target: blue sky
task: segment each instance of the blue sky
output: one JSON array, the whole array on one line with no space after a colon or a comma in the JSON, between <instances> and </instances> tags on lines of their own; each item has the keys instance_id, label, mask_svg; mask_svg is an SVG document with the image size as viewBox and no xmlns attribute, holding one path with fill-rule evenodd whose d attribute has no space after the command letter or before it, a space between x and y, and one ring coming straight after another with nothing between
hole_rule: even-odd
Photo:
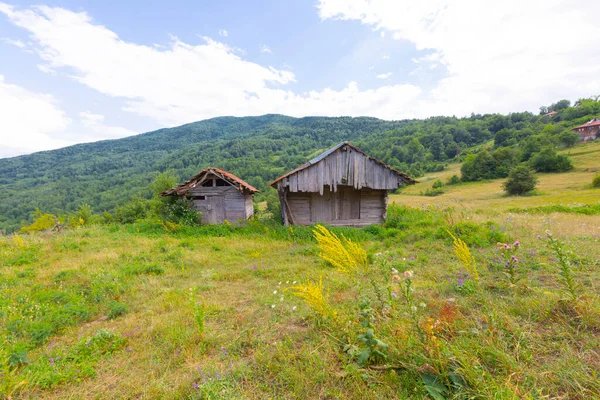
<instances>
[{"instance_id":1,"label":"blue sky","mask_svg":"<svg viewBox=\"0 0 600 400\"><path fill-rule=\"evenodd\" d=\"M434 0L420 3L399 0L237 1L200 2L188 1L58 1L46 2L0 2L0 158L83 142L122 137L146 131L224 115L259 115L274 112L296 116L315 115L367 115L388 119L423 118L435 115L467 115L474 112L536 111L539 106L564 98L575 99L600 93L600 31L588 15L600 15L600 6L594 1L539 0L499 2Z\"/></svg>"}]
</instances>

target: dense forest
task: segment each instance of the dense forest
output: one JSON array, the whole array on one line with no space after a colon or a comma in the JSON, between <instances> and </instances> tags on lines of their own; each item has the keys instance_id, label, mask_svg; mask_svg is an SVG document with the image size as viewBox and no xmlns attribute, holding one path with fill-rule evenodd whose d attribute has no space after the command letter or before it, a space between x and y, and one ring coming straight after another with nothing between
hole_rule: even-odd
<instances>
[{"instance_id":1,"label":"dense forest","mask_svg":"<svg viewBox=\"0 0 600 400\"><path fill-rule=\"evenodd\" d=\"M565 171L572 167L567 157L556 155L557 148L574 145L579 139L571 128L600 115L600 100L596 99L579 99L573 106L567 99L540 108L540 115L525 112L481 115L473 114L466 118L434 117L423 120L386 121L367 117L314 117L296 118L280 115L267 115L255 117L220 117L116 140L96 142L0 160L0 231L10 232L30 221L35 210L61 215L79 208L82 203L89 204L96 211L111 211L135 197L150 198L149 183L161 172L171 170L182 180L192 177L201 167L214 166L231 171L261 190L259 200L270 193L268 182L321 152L345 140L351 141L368 153L394 167L417 177L426 172L441 170L450 162L463 161L462 179L466 181L506 177L510 169L518 164L526 163L539 172Z\"/></svg>"}]
</instances>

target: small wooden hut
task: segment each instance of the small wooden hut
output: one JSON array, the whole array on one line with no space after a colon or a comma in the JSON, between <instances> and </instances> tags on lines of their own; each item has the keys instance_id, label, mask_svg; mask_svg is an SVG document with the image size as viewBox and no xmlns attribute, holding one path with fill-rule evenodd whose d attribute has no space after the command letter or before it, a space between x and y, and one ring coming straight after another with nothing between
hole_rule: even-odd
<instances>
[{"instance_id":1,"label":"small wooden hut","mask_svg":"<svg viewBox=\"0 0 600 400\"><path fill-rule=\"evenodd\" d=\"M258 190L238 177L226 171L211 167L201 171L185 183L161 193L162 196L179 196L193 199L194 208L203 213L201 222L209 224L220 224L226 220L233 222L250 218L254 214L253 201L253 196Z\"/></svg>"},{"instance_id":2,"label":"small wooden hut","mask_svg":"<svg viewBox=\"0 0 600 400\"><path fill-rule=\"evenodd\" d=\"M387 207L388 191L417 182L407 175L392 168L370 156L348 142L343 142L297 168L276 179L270 185L278 190L284 224L308 225L319 222L341 226L363 226L380 223L385 219Z\"/></svg>"}]
</instances>

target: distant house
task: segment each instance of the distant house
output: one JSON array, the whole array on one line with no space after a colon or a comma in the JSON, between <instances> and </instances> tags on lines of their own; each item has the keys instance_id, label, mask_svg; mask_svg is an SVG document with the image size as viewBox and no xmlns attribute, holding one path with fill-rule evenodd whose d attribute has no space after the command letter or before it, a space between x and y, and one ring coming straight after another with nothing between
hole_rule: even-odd
<instances>
[{"instance_id":1,"label":"distant house","mask_svg":"<svg viewBox=\"0 0 600 400\"><path fill-rule=\"evenodd\" d=\"M574 131L578 133L582 141L587 141L594 140L599 137L600 125L600 119L595 118L582 125L573 128Z\"/></svg>"},{"instance_id":2,"label":"distant house","mask_svg":"<svg viewBox=\"0 0 600 400\"><path fill-rule=\"evenodd\" d=\"M387 207L388 191L417 182L408 176L369 156L359 149L347 142L343 142L273 181L270 185L278 190L284 224L307 225L319 222L341 226L363 226L380 223L385 219Z\"/></svg>"},{"instance_id":3,"label":"distant house","mask_svg":"<svg viewBox=\"0 0 600 400\"><path fill-rule=\"evenodd\" d=\"M193 199L194 208L203 213L201 222L209 224L220 224L226 220L233 222L250 218L254 214L253 201L253 196L258 190L238 177L226 171L216 168L206 168L184 183L160 194L164 196L178 196Z\"/></svg>"}]
</instances>

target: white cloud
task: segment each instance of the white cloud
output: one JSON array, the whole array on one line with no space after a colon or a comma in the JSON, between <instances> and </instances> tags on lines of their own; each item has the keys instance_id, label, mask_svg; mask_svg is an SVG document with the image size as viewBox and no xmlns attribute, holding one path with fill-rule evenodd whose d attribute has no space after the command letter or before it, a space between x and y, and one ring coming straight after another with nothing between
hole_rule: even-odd
<instances>
[{"instance_id":1,"label":"white cloud","mask_svg":"<svg viewBox=\"0 0 600 400\"><path fill-rule=\"evenodd\" d=\"M105 117L100 114L95 114L88 111L79 113L81 123L86 129L86 133L91 136L91 140L113 139L134 135L138 132L117 126L109 126L104 124Z\"/></svg>"},{"instance_id":2,"label":"white cloud","mask_svg":"<svg viewBox=\"0 0 600 400\"><path fill-rule=\"evenodd\" d=\"M376 75L377 78L380 79L387 79L391 77L393 73L391 72L386 72L388 73L384 73Z\"/></svg>"},{"instance_id":3,"label":"white cloud","mask_svg":"<svg viewBox=\"0 0 600 400\"><path fill-rule=\"evenodd\" d=\"M314 115L368 115L391 119L414 117L414 104L421 91L415 85L404 84L385 86L372 90L360 90L357 83L351 82L341 90L326 89L300 94L285 89L285 85L295 81L295 75L290 71L263 66L243 59L235 49L205 36L202 44L188 44L176 38L164 49L127 42L105 27L94 23L86 13L42 6L21 10L3 6L0 2L0 12L4 12L12 23L28 31L40 57L44 60L48 68L71 74L73 79L108 96L124 99L126 103L125 110L151 119L165 127L222 115L259 115L267 113L280 113L297 116Z\"/></svg>"},{"instance_id":4,"label":"white cloud","mask_svg":"<svg viewBox=\"0 0 600 400\"><path fill-rule=\"evenodd\" d=\"M56 148L71 144L58 138L58 134L65 130L71 121L57 105L56 100L50 95L31 92L19 86L4 82L4 76L0 75L0 110L4 110L0 119L0 157L11 156L33 151Z\"/></svg>"},{"instance_id":5,"label":"white cloud","mask_svg":"<svg viewBox=\"0 0 600 400\"><path fill-rule=\"evenodd\" d=\"M264 45L261 45L260 51L263 53L267 53L272 54L272 50L266 45L262 44Z\"/></svg>"},{"instance_id":6,"label":"white cloud","mask_svg":"<svg viewBox=\"0 0 600 400\"><path fill-rule=\"evenodd\" d=\"M3 43L9 44L15 46L19 48L25 48L26 46L26 44L22 41L9 38L1 38L0 41L5 42Z\"/></svg>"},{"instance_id":7,"label":"white cloud","mask_svg":"<svg viewBox=\"0 0 600 400\"><path fill-rule=\"evenodd\" d=\"M385 31L380 31L380 36L381 38L385 38Z\"/></svg>"},{"instance_id":8,"label":"white cloud","mask_svg":"<svg viewBox=\"0 0 600 400\"><path fill-rule=\"evenodd\" d=\"M390 56L389 55L386 55L382 56L382 59L385 60L389 60L390 58Z\"/></svg>"},{"instance_id":9,"label":"white cloud","mask_svg":"<svg viewBox=\"0 0 600 400\"><path fill-rule=\"evenodd\" d=\"M433 54L415 60L421 63L430 63L429 70L440 64L446 68L447 76L437 82L436 87L419 102L424 115L451 114L463 115L473 112L506 112L524 109L537 110L538 106L563 98L575 99L600 92L600 32L597 21L590 15L600 15L600 2L593 0L532 0L528 1L514 0L498 1L466 0L462 1L436 0L425 2L390 0L321 0L318 6L321 19L357 20L374 28L388 31L396 39L412 42L418 50L434 50Z\"/></svg>"},{"instance_id":10,"label":"white cloud","mask_svg":"<svg viewBox=\"0 0 600 400\"><path fill-rule=\"evenodd\" d=\"M226 37L228 36L228 31L224 29L219 29L218 32L219 36Z\"/></svg>"}]
</instances>

